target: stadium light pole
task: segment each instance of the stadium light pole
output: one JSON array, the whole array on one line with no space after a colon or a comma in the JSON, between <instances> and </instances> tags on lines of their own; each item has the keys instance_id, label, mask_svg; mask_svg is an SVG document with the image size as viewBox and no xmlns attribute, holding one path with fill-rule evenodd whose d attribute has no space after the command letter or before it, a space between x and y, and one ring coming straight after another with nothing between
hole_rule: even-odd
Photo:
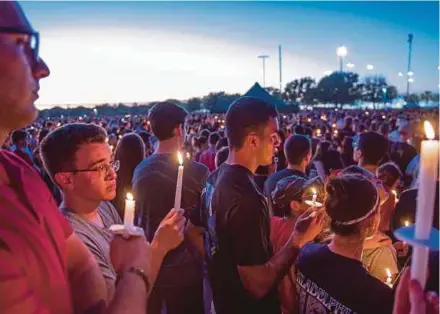
<instances>
[{"instance_id":1,"label":"stadium light pole","mask_svg":"<svg viewBox=\"0 0 440 314\"><path fill-rule=\"evenodd\" d=\"M348 51L346 47L342 45L337 48L336 53L339 58L340 73L341 72L343 72L343 60L346 55L347 55Z\"/></svg>"},{"instance_id":2,"label":"stadium light pole","mask_svg":"<svg viewBox=\"0 0 440 314\"><path fill-rule=\"evenodd\" d=\"M263 73L263 85L264 89L266 87L265 80L265 61L268 57L269 59L269 55L259 55L258 58L261 59L262 59Z\"/></svg>"}]
</instances>

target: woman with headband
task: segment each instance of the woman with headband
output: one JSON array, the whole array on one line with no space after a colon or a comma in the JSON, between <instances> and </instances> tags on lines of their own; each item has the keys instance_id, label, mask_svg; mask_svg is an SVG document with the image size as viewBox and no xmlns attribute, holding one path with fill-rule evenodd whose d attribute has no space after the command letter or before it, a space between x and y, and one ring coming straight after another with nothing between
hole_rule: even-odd
<instances>
[{"instance_id":1,"label":"woman with headband","mask_svg":"<svg viewBox=\"0 0 440 314\"><path fill-rule=\"evenodd\" d=\"M380 221L379 209L380 205L380 196L374 184L361 175L342 175L330 179L325 188L326 193L325 208L330 220L330 227L334 235L329 244L323 243L314 243L304 246L297 261L296 284L298 313L372 313L379 314L392 312L393 300L392 289L379 280L371 276L363 266L361 261L363 248L365 240L375 235Z\"/></svg>"}]
</instances>

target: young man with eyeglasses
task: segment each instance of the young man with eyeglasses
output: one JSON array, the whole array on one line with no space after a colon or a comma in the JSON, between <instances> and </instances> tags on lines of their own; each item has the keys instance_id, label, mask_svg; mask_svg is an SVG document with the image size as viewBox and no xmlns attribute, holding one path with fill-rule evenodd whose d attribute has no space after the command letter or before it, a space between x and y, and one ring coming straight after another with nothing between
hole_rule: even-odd
<instances>
[{"instance_id":1,"label":"young man with eyeglasses","mask_svg":"<svg viewBox=\"0 0 440 314\"><path fill-rule=\"evenodd\" d=\"M92 254L78 237L60 212L51 194L39 174L16 155L4 150L0 151L0 313L18 313L22 314L41 313L119 313L144 314L150 287L154 282L154 276L161 264L152 264L152 256L144 237L132 237L127 240L116 236L111 243L111 260L119 279L112 301L109 300L104 278ZM48 67L38 56L38 36L30 25L18 3L13 1L0 1L0 147L5 141L10 132L28 126L38 116L34 101L38 98L39 80L49 75ZM169 238L179 238L175 223L161 225Z\"/></svg>"},{"instance_id":2,"label":"young man with eyeglasses","mask_svg":"<svg viewBox=\"0 0 440 314\"><path fill-rule=\"evenodd\" d=\"M111 225L123 223L117 211L110 202L116 197L116 173L119 169L119 161L112 161L112 153L107 141L107 133L102 127L92 124L85 124L75 123L65 125L50 133L41 143L41 154L44 166L52 179L60 188L63 193L63 200L60 207L75 232L93 254L99 266L106 281L108 295L111 300L114 291L117 275L112 265L110 255L110 245L113 234L109 229ZM177 245L175 237L159 241L157 232L152 240L154 248L159 247L166 252ZM159 266L164 256L154 251L152 258L156 262L159 258ZM177 215L173 220L181 220L184 218ZM172 215L165 217L166 222Z\"/></svg>"}]
</instances>

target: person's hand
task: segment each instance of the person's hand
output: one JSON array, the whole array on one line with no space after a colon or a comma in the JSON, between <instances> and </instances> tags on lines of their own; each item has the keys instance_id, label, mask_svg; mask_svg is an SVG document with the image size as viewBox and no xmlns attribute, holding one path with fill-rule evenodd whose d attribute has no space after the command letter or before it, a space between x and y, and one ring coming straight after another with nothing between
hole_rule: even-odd
<instances>
[{"instance_id":1,"label":"person's hand","mask_svg":"<svg viewBox=\"0 0 440 314\"><path fill-rule=\"evenodd\" d=\"M118 273L131 267L139 267L147 271L149 263L149 259L150 255L149 253L148 244L144 237L137 236L133 236L125 240L122 236L116 235L113 239L111 243L110 250L110 255L111 261L116 273Z\"/></svg>"},{"instance_id":2,"label":"person's hand","mask_svg":"<svg viewBox=\"0 0 440 314\"><path fill-rule=\"evenodd\" d=\"M408 255L409 247L407 243L400 241L396 242L393 245L396 250L398 256L400 257L404 257Z\"/></svg>"},{"instance_id":3,"label":"person's hand","mask_svg":"<svg viewBox=\"0 0 440 314\"><path fill-rule=\"evenodd\" d=\"M375 236L373 238L365 240L364 243L363 249L365 250L370 249L374 249L391 245L392 244L392 240L386 235L380 232L377 232Z\"/></svg>"},{"instance_id":4,"label":"person's hand","mask_svg":"<svg viewBox=\"0 0 440 314\"><path fill-rule=\"evenodd\" d=\"M319 209L310 208L306 211L297 219L292 236L293 244L301 248L305 244L312 241L322 230L324 223L324 218L325 214L323 208Z\"/></svg>"},{"instance_id":5,"label":"person's hand","mask_svg":"<svg viewBox=\"0 0 440 314\"><path fill-rule=\"evenodd\" d=\"M439 314L439 297L433 292L429 292L425 293L418 281L410 279L410 268L407 267L403 272L402 277L398 286L397 289L394 303L393 314Z\"/></svg>"},{"instance_id":6,"label":"person's hand","mask_svg":"<svg viewBox=\"0 0 440 314\"><path fill-rule=\"evenodd\" d=\"M184 236L184 229L186 220L183 215L184 211L181 209L177 210L173 208L165 217L161 222L158 227L156 231L152 242L152 246L166 254L166 253L175 248L183 242Z\"/></svg>"}]
</instances>

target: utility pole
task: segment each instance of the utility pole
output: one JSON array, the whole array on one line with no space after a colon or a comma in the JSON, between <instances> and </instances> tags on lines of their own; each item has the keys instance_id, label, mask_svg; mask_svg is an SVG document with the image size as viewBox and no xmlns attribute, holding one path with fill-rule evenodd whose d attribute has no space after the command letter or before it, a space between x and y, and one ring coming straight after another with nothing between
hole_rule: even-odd
<instances>
[{"instance_id":1,"label":"utility pole","mask_svg":"<svg viewBox=\"0 0 440 314\"><path fill-rule=\"evenodd\" d=\"M258 58L262 59L263 69L263 88L267 87L266 86L265 81L265 61L268 57L269 59L269 55L259 55Z\"/></svg>"},{"instance_id":2,"label":"utility pole","mask_svg":"<svg viewBox=\"0 0 440 314\"><path fill-rule=\"evenodd\" d=\"M279 76L280 92L280 96L282 93L282 47L283 46L279 45Z\"/></svg>"},{"instance_id":3,"label":"utility pole","mask_svg":"<svg viewBox=\"0 0 440 314\"><path fill-rule=\"evenodd\" d=\"M410 88L410 77L409 73L411 73L411 66L412 48L413 34L411 33L409 34L408 35L408 59L407 78L407 91L406 89L407 98L408 100Z\"/></svg>"}]
</instances>

